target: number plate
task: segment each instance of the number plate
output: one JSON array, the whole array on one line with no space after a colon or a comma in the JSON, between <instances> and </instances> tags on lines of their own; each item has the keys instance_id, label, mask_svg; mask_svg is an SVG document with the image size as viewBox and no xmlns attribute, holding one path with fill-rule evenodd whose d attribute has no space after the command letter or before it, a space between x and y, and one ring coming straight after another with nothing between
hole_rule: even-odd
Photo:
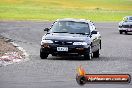
<instances>
[{"instance_id":1,"label":"number plate","mask_svg":"<svg viewBox=\"0 0 132 88\"><path fill-rule=\"evenodd\" d=\"M68 51L68 47L57 47L57 51Z\"/></svg>"}]
</instances>

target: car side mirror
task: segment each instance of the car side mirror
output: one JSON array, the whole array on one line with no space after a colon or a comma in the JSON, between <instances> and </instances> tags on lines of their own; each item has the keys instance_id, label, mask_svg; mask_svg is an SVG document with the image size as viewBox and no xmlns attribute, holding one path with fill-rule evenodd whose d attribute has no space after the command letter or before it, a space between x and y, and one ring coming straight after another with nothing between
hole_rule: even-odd
<instances>
[{"instance_id":1,"label":"car side mirror","mask_svg":"<svg viewBox=\"0 0 132 88\"><path fill-rule=\"evenodd\" d=\"M91 34L97 34L97 31L92 31Z\"/></svg>"},{"instance_id":2,"label":"car side mirror","mask_svg":"<svg viewBox=\"0 0 132 88\"><path fill-rule=\"evenodd\" d=\"M46 28L43 30L48 32L49 30L49 28Z\"/></svg>"}]
</instances>

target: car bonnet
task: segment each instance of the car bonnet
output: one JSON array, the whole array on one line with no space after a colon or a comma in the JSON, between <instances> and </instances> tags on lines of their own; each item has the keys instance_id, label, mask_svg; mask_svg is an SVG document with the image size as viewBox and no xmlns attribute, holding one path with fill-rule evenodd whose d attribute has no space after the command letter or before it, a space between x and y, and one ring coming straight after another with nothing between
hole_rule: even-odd
<instances>
[{"instance_id":1,"label":"car bonnet","mask_svg":"<svg viewBox=\"0 0 132 88\"><path fill-rule=\"evenodd\" d=\"M51 34L47 34L45 37L45 39L52 40L60 40L63 41L61 40L66 41L81 41L90 42L91 41L89 35L73 34L65 33L49 33Z\"/></svg>"}]
</instances>

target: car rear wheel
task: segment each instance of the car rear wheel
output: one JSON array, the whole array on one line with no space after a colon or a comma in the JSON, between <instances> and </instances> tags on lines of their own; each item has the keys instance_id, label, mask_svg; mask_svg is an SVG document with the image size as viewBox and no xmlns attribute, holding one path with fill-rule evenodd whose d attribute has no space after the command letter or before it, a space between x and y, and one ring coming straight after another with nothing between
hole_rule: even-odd
<instances>
[{"instance_id":1,"label":"car rear wheel","mask_svg":"<svg viewBox=\"0 0 132 88\"><path fill-rule=\"evenodd\" d=\"M99 53L99 48L97 51L93 53L93 57L98 58L100 54Z\"/></svg>"},{"instance_id":2,"label":"car rear wheel","mask_svg":"<svg viewBox=\"0 0 132 88\"><path fill-rule=\"evenodd\" d=\"M92 50L90 46L89 48L89 52L84 54L84 59L87 60L91 60L92 58Z\"/></svg>"},{"instance_id":3,"label":"car rear wheel","mask_svg":"<svg viewBox=\"0 0 132 88\"><path fill-rule=\"evenodd\" d=\"M45 53L40 49L40 58L43 59L47 59L48 55L49 54Z\"/></svg>"}]
</instances>

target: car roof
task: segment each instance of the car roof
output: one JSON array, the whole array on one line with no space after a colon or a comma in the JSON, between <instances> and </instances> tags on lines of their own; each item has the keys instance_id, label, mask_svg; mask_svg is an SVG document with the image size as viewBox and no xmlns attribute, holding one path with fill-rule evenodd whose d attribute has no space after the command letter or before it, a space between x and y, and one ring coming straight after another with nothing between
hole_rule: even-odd
<instances>
[{"instance_id":1,"label":"car roof","mask_svg":"<svg viewBox=\"0 0 132 88\"><path fill-rule=\"evenodd\" d=\"M90 20L82 19L69 18L66 18L62 19L58 19L55 21L69 21L80 22L91 23L91 21Z\"/></svg>"}]
</instances>

